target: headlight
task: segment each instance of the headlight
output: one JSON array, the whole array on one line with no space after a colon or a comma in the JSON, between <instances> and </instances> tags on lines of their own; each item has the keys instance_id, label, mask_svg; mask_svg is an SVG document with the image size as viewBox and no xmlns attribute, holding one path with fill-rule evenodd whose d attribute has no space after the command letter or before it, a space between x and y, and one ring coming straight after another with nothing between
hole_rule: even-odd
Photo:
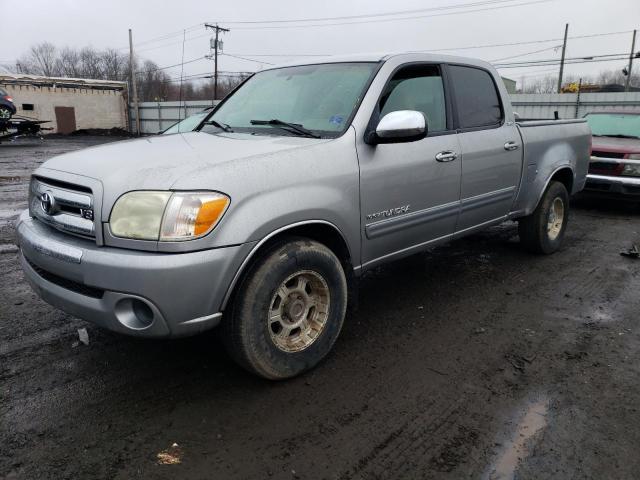
<instances>
[{"instance_id":1,"label":"headlight","mask_svg":"<svg viewBox=\"0 0 640 480\"><path fill-rule=\"evenodd\" d=\"M229 198L224 194L213 192L174 192L152 191L138 191L127 193L118 199L112 210L109 222L111 232L114 236L135 239L161 241L179 241L188 240L204 236L212 230L222 217L230 202Z\"/></svg>"},{"instance_id":2,"label":"headlight","mask_svg":"<svg viewBox=\"0 0 640 480\"><path fill-rule=\"evenodd\" d=\"M640 164L626 164L623 169L621 175L626 176L640 176Z\"/></svg>"},{"instance_id":3,"label":"headlight","mask_svg":"<svg viewBox=\"0 0 640 480\"><path fill-rule=\"evenodd\" d=\"M627 158L629 159L636 160L640 160L640 153L635 153L633 154L629 154Z\"/></svg>"}]
</instances>

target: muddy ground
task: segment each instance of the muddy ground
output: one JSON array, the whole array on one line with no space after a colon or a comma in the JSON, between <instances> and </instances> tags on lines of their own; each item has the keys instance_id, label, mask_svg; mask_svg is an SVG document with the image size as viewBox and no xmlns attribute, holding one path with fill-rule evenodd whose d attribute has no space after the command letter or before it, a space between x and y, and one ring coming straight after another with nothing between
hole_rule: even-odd
<instances>
[{"instance_id":1,"label":"muddy ground","mask_svg":"<svg viewBox=\"0 0 640 480\"><path fill-rule=\"evenodd\" d=\"M359 312L348 319L334 351L317 369L295 380L274 383L255 378L235 366L224 353L215 332L180 341L145 341L112 334L61 313L39 300L25 283L12 242L11 222L25 202L28 175L37 164L53 155L113 139L86 137L0 145L0 310L0 478L37 479L139 478L248 479L508 478L627 479L640 478L640 261L619 256L619 252L640 240L640 207L578 198L563 249L550 257L529 255L519 247L515 224L508 224L370 272L362 282ZM78 328L88 329L90 345L78 344Z\"/></svg>"}]
</instances>

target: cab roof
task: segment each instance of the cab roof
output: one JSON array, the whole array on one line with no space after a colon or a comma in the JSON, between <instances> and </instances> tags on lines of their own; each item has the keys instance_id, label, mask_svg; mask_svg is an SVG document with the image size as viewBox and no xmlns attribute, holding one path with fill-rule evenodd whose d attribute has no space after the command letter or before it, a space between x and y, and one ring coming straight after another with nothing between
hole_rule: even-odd
<instances>
[{"instance_id":1,"label":"cab roof","mask_svg":"<svg viewBox=\"0 0 640 480\"><path fill-rule=\"evenodd\" d=\"M400 59L406 56L408 61L442 62L459 63L489 67L492 65L487 62L474 58L418 51L410 52L382 52L350 54L327 56L301 58L295 61L278 64L271 66L265 70L284 67L308 65L332 63L367 62L384 62L393 59Z\"/></svg>"}]
</instances>

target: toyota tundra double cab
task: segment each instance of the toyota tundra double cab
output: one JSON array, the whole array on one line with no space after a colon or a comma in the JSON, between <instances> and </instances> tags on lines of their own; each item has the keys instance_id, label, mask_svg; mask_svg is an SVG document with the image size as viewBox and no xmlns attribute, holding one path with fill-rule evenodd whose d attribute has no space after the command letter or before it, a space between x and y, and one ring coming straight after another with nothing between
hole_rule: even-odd
<instances>
[{"instance_id":1,"label":"toyota tundra double cab","mask_svg":"<svg viewBox=\"0 0 640 480\"><path fill-rule=\"evenodd\" d=\"M50 159L32 174L28 210L21 214L17 227L21 262L27 279L44 300L68 313L120 333L149 337L175 337L195 334L219 325L230 355L249 371L270 379L289 378L315 366L328 354L339 334L360 275L374 267L508 220L518 220L521 242L531 251L548 254L558 251L568 226L570 195L583 189L587 173L591 133L584 119L516 122L502 79L490 64L473 59L427 54L404 54L337 57L270 68L253 75L222 101L193 132L136 139L69 153Z\"/></svg>"}]
</instances>

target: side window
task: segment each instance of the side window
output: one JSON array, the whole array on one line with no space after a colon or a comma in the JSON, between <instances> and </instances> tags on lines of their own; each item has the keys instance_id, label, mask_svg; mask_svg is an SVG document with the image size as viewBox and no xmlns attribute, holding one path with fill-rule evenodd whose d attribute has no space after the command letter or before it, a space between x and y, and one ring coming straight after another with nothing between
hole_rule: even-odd
<instances>
[{"instance_id":1,"label":"side window","mask_svg":"<svg viewBox=\"0 0 640 480\"><path fill-rule=\"evenodd\" d=\"M379 108L381 117L390 112L401 110L413 110L423 112L427 119L429 132L446 131L446 112L443 82L439 67L434 65L416 65L403 68L396 73L387 86L380 100Z\"/></svg>"},{"instance_id":2,"label":"side window","mask_svg":"<svg viewBox=\"0 0 640 480\"><path fill-rule=\"evenodd\" d=\"M451 65L450 69L458 113L460 128L467 128L489 126L500 124L503 117L503 113L498 92L491 76L487 71L476 68Z\"/></svg>"}]
</instances>

